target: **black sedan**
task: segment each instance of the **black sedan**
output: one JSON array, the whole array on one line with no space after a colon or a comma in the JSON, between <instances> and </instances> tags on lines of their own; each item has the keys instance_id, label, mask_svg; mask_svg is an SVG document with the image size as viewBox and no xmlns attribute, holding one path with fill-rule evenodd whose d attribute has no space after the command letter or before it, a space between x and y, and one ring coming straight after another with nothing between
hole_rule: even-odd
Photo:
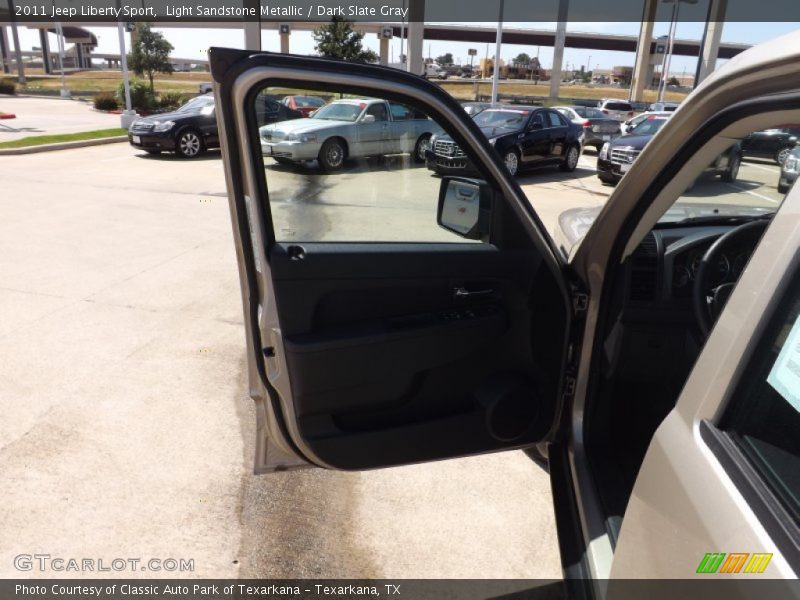
<instances>
[{"instance_id":1,"label":"black sedan","mask_svg":"<svg viewBox=\"0 0 800 600\"><path fill-rule=\"evenodd\" d=\"M616 184L629 169L644 148L670 117L670 113L657 113L651 115L631 129L628 133L604 145L598 155L597 168L597 176L603 183ZM737 179L742 156L740 143L736 143L716 158L712 164L707 167L706 172L721 176L723 181L731 182Z\"/></svg>"},{"instance_id":2,"label":"black sedan","mask_svg":"<svg viewBox=\"0 0 800 600\"><path fill-rule=\"evenodd\" d=\"M135 147L140 148L151 154L158 154L164 151L173 151L185 158L195 158L210 148L220 147L214 99L212 95L205 94L194 98L173 112L155 115L138 119L131 125L128 134L129 142ZM265 96L257 96L256 101L256 116L259 126L290 119L302 118L302 113L287 107L272 99Z\"/></svg>"},{"instance_id":3,"label":"black sedan","mask_svg":"<svg viewBox=\"0 0 800 600\"><path fill-rule=\"evenodd\" d=\"M599 153L604 143L621 136L621 126L619 121L612 119L598 109L589 107L577 106L555 106L555 110L583 128L584 135L583 146L593 146Z\"/></svg>"},{"instance_id":4,"label":"black sedan","mask_svg":"<svg viewBox=\"0 0 800 600\"><path fill-rule=\"evenodd\" d=\"M511 174L515 175L526 168L558 164L563 171L573 171L577 166L581 150L582 127L571 122L555 110L542 108L519 106L496 106L483 110L474 117L475 122L498 153ZM441 134L433 136L430 149L426 153L426 166L438 174L477 174L473 166L464 153L449 136Z\"/></svg>"},{"instance_id":5,"label":"black sedan","mask_svg":"<svg viewBox=\"0 0 800 600\"><path fill-rule=\"evenodd\" d=\"M794 127L785 127L765 130L753 133L742 140L742 149L744 157L752 157L772 159L781 166L800 137L800 128Z\"/></svg>"}]
</instances>

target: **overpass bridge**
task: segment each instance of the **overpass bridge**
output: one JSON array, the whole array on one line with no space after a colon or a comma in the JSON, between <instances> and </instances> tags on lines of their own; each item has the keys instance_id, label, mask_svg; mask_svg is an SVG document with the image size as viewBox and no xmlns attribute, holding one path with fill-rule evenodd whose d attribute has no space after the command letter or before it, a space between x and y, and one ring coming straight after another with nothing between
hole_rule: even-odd
<instances>
[{"instance_id":1,"label":"overpass bridge","mask_svg":"<svg viewBox=\"0 0 800 600\"><path fill-rule=\"evenodd\" d=\"M652 34L658 0L646 0L639 36L616 35L601 33L566 32L566 8L569 0L559 0L564 11L564 20L558 22L556 31L503 27L502 44L554 47L551 83L551 97L557 97L560 83L564 48L630 52L636 55L632 86L631 98L639 101L645 87L652 79L654 64L660 64L664 43L653 39ZM413 20L415 15L424 14L424 0L410 0L411 20L405 29L405 37L408 41L408 67L410 71L422 73L423 40L477 43L495 43L497 35L497 27L425 23ZM728 0L710 0L706 30L702 40L674 40L673 54L699 57L696 84L714 69L717 58L728 59L746 50L750 45L735 43L722 43L720 38ZM319 27L319 22L251 22L221 21L202 23L202 29L243 29L245 49L261 50L261 34L263 30L274 30L279 34L281 52L291 52L290 40L292 31L309 31ZM376 33L380 41L380 59L382 64L388 64L389 39L401 35L401 24L355 22L353 27L366 33ZM5 26L0 26L0 61L5 72L10 72L9 45ZM45 31L52 30L51 23L17 23L40 31L43 58L49 56ZM79 30L90 36L85 27L116 26L116 22L70 22L69 27L80 39ZM157 23L158 28L197 28L200 23L188 21L166 21ZM203 61L181 60L180 64L199 64ZM113 65L112 55L103 55L103 59ZM82 54L86 55L87 45L83 43ZM18 53L18 63L23 58ZM215 42L210 38L209 47Z\"/></svg>"}]
</instances>

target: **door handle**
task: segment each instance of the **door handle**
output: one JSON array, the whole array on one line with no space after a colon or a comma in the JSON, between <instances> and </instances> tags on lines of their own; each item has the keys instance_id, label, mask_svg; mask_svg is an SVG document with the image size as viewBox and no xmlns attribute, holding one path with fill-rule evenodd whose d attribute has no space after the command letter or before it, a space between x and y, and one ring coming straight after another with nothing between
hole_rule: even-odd
<instances>
[{"instance_id":1,"label":"door handle","mask_svg":"<svg viewBox=\"0 0 800 600\"><path fill-rule=\"evenodd\" d=\"M468 290L463 287L456 287L453 291L454 299L468 299L481 298L490 296L495 293L493 289L473 290L475 291Z\"/></svg>"}]
</instances>

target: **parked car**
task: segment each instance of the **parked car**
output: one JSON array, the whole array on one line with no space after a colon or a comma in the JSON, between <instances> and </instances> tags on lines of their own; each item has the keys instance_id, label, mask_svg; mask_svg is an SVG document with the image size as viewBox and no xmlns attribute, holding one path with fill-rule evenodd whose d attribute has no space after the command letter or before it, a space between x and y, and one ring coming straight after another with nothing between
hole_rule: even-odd
<instances>
[{"instance_id":1,"label":"parked car","mask_svg":"<svg viewBox=\"0 0 800 600\"><path fill-rule=\"evenodd\" d=\"M209 93L213 91L213 84L209 82L199 83L198 90L199 94L204 94Z\"/></svg>"},{"instance_id":2,"label":"parked car","mask_svg":"<svg viewBox=\"0 0 800 600\"><path fill-rule=\"evenodd\" d=\"M621 132L624 134L645 120L652 116L670 116L671 112L660 111L662 112L645 112L638 115L621 123Z\"/></svg>"},{"instance_id":3,"label":"parked car","mask_svg":"<svg viewBox=\"0 0 800 600\"><path fill-rule=\"evenodd\" d=\"M423 162L432 135L440 130L425 114L401 104L375 99L362 98L337 100L323 106L306 119L261 127L259 131L262 153L280 163L287 164L317 160L320 168L326 171L340 170L347 159L403 153L410 153L414 161Z\"/></svg>"},{"instance_id":4,"label":"parked car","mask_svg":"<svg viewBox=\"0 0 800 600\"><path fill-rule=\"evenodd\" d=\"M800 146L795 146L788 156L782 163L779 180L777 188L780 193L785 193L789 191L797 179L800 171Z\"/></svg>"},{"instance_id":5,"label":"parked car","mask_svg":"<svg viewBox=\"0 0 800 600\"><path fill-rule=\"evenodd\" d=\"M447 79L448 75L448 71L443 67L439 65L432 63L426 63L424 68L423 77L430 79Z\"/></svg>"},{"instance_id":6,"label":"parked car","mask_svg":"<svg viewBox=\"0 0 800 600\"><path fill-rule=\"evenodd\" d=\"M489 102L467 102L461 104L467 114L473 117L487 108L491 107L493 105Z\"/></svg>"},{"instance_id":7,"label":"parked car","mask_svg":"<svg viewBox=\"0 0 800 600\"><path fill-rule=\"evenodd\" d=\"M631 129L628 133L604 145L598 155L597 168L597 176L603 183L616 184L631 167L646 146L670 118L672 113L651 114ZM706 172L719 176L723 181L730 182L735 181L738 176L742 156L740 143L735 143L721 154L707 167Z\"/></svg>"},{"instance_id":8,"label":"parked car","mask_svg":"<svg viewBox=\"0 0 800 600\"><path fill-rule=\"evenodd\" d=\"M474 120L501 158L509 172L513 175L528 168L557 164L563 171L573 171L577 166L581 151L582 127L571 122L555 110L533 107L509 105L488 108L474 116ZM454 174L477 173L467 156L447 134L434 136L427 154L427 167L438 174Z\"/></svg>"},{"instance_id":9,"label":"parked car","mask_svg":"<svg viewBox=\"0 0 800 600\"><path fill-rule=\"evenodd\" d=\"M674 112L678 108L679 104L671 102L658 102L650 104L647 110L651 112Z\"/></svg>"},{"instance_id":10,"label":"parked car","mask_svg":"<svg viewBox=\"0 0 800 600\"><path fill-rule=\"evenodd\" d=\"M285 96L281 101L284 105L301 113L306 117L325 104L325 99L316 96L298 95Z\"/></svg>"},{"instance_id":11,"label":"parked car","mask_svg":"<svg viewBox=\"0 0 800 600\"><path fill-rule=\"evenodd\" d=\"M769 129L753 133L742 140L742 149L745 158L749 157L766 158L774 160L780 166L793 149L800 135L800 128L795 127Z\"/></svg>"},{"instance_id":12,"label":"parked car","mask_svg":"<svg viewBox=\"0 0 800 600\"><path fill-rule=\"evenodd\" d=\"M606 114L595 108L579 106L557 106L553 108L583 128L584 134L583 146L592 146L599 152L603 144L621 135L621 129L619 121L609 118Z\"/></svg>"},{"instance_id":13,"label":"parked car","mask_svg":"<svg viewBox=\"0 0 800 600\"><path fill-rule=\"evenodd\" d=\"M622 122L633 117L635 113L633 107L630 102L614 99L604 99L598 102L598 108L606 115L615 120Z\"/></svg>"},{"instance_id":14,"label":"parked car","mask_svg":"<svg viewBox=\"0 0 800 600\"><path fill-rule=\"evenodd\" d=\"M131 125L128 133L129 143L135 147L143 149L148 153L155 155L165 151L173 151L185 158L196 158L209 149L219 147L219 140L214 95L205 94L194 98L173 112L155 115L138 119ZM255 101L258 124L264 124L301 118L303 114L264 96L257 96Z\"/></svg>"},{"instance_id":15,"label":"parked car","mask_svg":"<svg viewBox=\"0 0 800 600\"><path fill-rule=\"evenodd\" d=\"M555 594L570 598L793 598L798 574L800 429L798 362L800 295L798 268L800 190L792 190L781 204L742 191L732 203L727 193L684 202L682 183L699 175L707 159L739 132L800 114L794 95L800 73L800 34L796 31L743 52L713 72L663 127L579 238L562 252L539 215L541 187L529 198L494 155L484 135L456 101L438 87L410 73L391 73L393 97L439 116L450 139L457 139L483 178L442 177L438 190L423 187L408 210L457 241L442 243L416 237L415 220L404 221L382 186L393 183L392 172L364 174L364 191L350 184L355 210L330 210L321 189L319 202L304 204L298 217L323 215L323 233L305 240L282 237L270 213L262 166L245 154L260 151L257 139L241 126L250 108L241 100L225 111L224 157L243 309L247 371L242 380L254 402L254 470L262 474L311 467L351 472L522 449L547 471L553 495L532 494L530 499L552 498L564 578ZM304 87L319 77L344 93L383 93L389 68L296 56L212 48L208 60L223 97L243 99L269 82L280 66L282 82ZM355 225L366 232L368 244L325 239L326 228L360 219L364 204L384 201L385 220L372 211ZM299 179L286 184L301 191L309 182Z\"/></svg>"}]
</instances>

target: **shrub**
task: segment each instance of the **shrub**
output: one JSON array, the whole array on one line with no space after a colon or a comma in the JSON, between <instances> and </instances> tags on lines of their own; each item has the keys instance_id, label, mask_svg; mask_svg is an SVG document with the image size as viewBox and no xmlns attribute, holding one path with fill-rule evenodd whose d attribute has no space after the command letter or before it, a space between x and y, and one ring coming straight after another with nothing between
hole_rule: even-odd
<instances>
[{"instance_id":1,"label":"shrub","mask_svg":"<svg viewBox=\"0 0 800 600\"><path fill-rule=\"evenodd\" d=\"M170 110L174 110L188 101L187 95L176 92L165 92L160 95L158 102L159 109Z\"/></svg>"},{"instance_id":2,"label":"shrub","mask_svg":"<svg viewBox=\"0 0 800 600\"><path fill-rule=\"evenodd\" d=\"M103 110L107 111L119 109L119 103L114 93L104 92L103 93L99 93L94 96L94 108L98 110Z\"/></svg>"},{"instance_id":3,"label":"shrub","mask_svg":"<svg viewBox=\"0 0 800 600\"><path fill-rule=\"evenodd\" d=\"M134 79L130 81L130 91L132 108L138 111L150 111L154 109L156 105L154 96L147 83L141 80ZM120 83L117 92L117 97L121 106L125 106L125 96L124 83Z\"/></svg>"},{"instance_id":4,"label":"shrub","mask_svg":"<svg viewBox=\"0 0 800 600\"><path fill-rule=\"evenodd\" d=\"M16 83L9 79L0 79L0 94L13 95L16 93Z\"/></svg>"}]
</instances>

